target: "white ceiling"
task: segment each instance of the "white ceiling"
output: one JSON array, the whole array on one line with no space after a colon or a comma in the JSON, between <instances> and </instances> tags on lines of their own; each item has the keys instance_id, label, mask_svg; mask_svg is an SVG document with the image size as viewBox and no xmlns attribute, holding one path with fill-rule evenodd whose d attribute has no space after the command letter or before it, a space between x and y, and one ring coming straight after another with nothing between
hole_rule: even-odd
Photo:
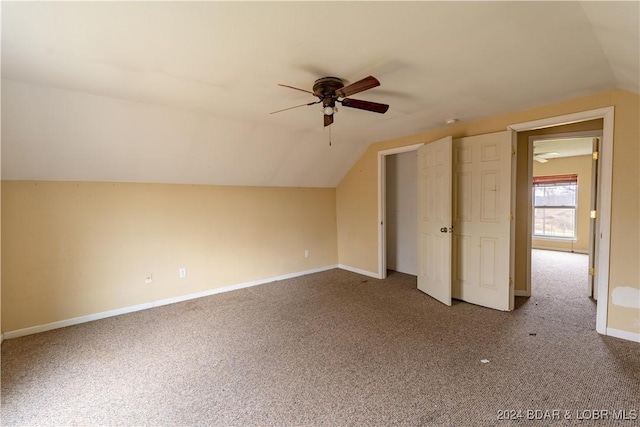
<instances>
[{"instance_id":1,"label":"white ceiling","mask_svg":"<svg viewBox=\"0 0 640 427\"><path fill-rule=\"evenodd\" d=\"M593 138L589 137L576 137L574 138L565 138L547 139L535 140L533 154L549 160L555 158L571 157L578 156L591 155L593 151Z\"/></svg>"},{"instance_id":2,"label":"white ceiling","mask_svg":"<svg viewBox=\"0 0 640 427\"><path fill-rule=\"evenodd\" d=\"M451 116L465 121L528 108L615 88L640 92L639 2L628 2L124 2L2 2L2 178L7 179L118 181L245 185L336 186L370 143L440 127ZM353 82L371 74L379 79L382 85L353 97L391 104L385 116L342 107L335 117L330 148L318 106L304 107L272 115L268 112L316 100L309 94L276 86L281 83L310 90L316 78L331 75Z\"/></svg>"}]
</instances>

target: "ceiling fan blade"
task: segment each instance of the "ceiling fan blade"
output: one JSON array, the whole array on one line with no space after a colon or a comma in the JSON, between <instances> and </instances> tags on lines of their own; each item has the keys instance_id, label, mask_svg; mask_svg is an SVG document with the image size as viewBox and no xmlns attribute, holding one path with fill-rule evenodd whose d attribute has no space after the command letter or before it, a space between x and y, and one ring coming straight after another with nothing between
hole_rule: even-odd
<instances>
[{"instance_id":1,"label":"ceiling fan blade","mask_svg":"<svg viewBox=\"0 0 640 427\"><path fill-rule=\"evenodd\" d=\"M537 156L533 156L533 159L538 162L541 163L547 163L549 160L543 157Z\"/></svg>"},{"instance_id":2,"label":"ceiling fan blade","mask_svg":"<svg viewBox=\"0 0 640 427\"><path fill-rule=\"evenodd\" d=\"M300 91L305 92L311 94L315 96L316 95L312 92L307 90L302 89L287 85L282 84L278 84L278 86L284 87Z\"/></svg>"},{"instance_id":3,"label":"ceiling fan blade","mask_svg":"<svg viewBox=\"0 0 640 427\"><path fill-rule=\"evenodd\" d=\"M315 101L317 102L312 102L295 106L271 112L270 114L273 114L285 111L292 109L298 108L300 107L313 105L322 102L320 101Z\"/></svg>"},{"instance_id":4,"label":"ceiling fan blade","mask_svg":"<svg viewBox=\"0 0 640 427\"><path fill-rule=\"evenodd\" d=\"M333 123L334 119L333 120L333 115L324 115L324 127L331 125Z\"/></svg>"},{"instance_id":5,"label":"ceiling fan blade","mask_svg":"<svg viewBox=\"0 0 640 427\"><path fill-rule=\"evenodd\" d=\"M372 76L367 77L358 81L339 89L335 92L337 96L341 98L345 98L351 95L373 88L379 86L380 82L376 78Z\"/></svg>"},{"instance_id":6,"label":"ceiling fan blade","mask_svg":"<svg viewBox=\"0 0 640 427\"><path fill-rule=\"evenodd\" d=\"M386 113L389 108L389 105L367 101L359 100L350 98L346 98L341 101L339 101L343 106L353 108L365 110L374 112L382 114Z\"/></svg>"}]
</instances>

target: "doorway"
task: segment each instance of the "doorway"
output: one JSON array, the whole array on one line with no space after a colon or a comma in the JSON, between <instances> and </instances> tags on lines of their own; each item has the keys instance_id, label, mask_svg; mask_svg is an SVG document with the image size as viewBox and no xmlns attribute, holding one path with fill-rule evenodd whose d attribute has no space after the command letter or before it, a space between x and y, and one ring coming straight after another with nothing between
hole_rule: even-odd
<instances>
[{"instance_id":1,"label":"doorway","mask_svg":"<svg viewBox=\"0 0 640 427\"><path fill-rule=\"evenodd\" d=\"M386 278L389 246L389 203L387 191L387 158L400 152L417 151L417 175L418 189L417 212L419 235L415 249L418 253L417 280L418 289L447 305L451 305L452 295L455 287L457 299L479 305L505 311L513 310L512 259L510 250L512 246L512 195L514 149L511 144L511 132L503 131L453 140L451 136L425 144L379 152L379 278Z\"/></svg>"},{"instance_id":2,"label":"doorway","mask_svg":"<svg viewBox=\"0 0 640 427\"><path fill-rule=\"evenodd\" d=\"M528 213L527 218L531 244L531 250L546 250L584 254L588 255L587 265L580 274L585 287L579 291L580 295L597 299L598 288L593 286L596 255L598 244L595 234L598 227L597 210L598 149L602 136L602 119L573 124L572 127L593 128L599 129L576 132L545 134L535 131L528 138L529 167L528 186L528 193L532 195L532 208ZM534 292L532 284L525 293L530 296ZM559 128L555 127L544 130L556 132ZM530 275L534 274L536 269L532 267ZM532 278L528 277L527 283L532 283Z\"/></svg>"},{"instance_id":3,"label":"doorway","mask_svg":"<svg viewBox=\"0 0 640 427\"><path fill-rule=\"evenodd\" d=\"M515 276L514 281L516 294L527 291L525 284L531 272L531 234L527 226L527 212L531 210L531 194L526 195L527 164L530 159L525 142L524 149L518 149L519 143L518 136L528 131L547 129L563 125L598 120L602 121L602 136L599 162L597 222L595 233L598 247L594 258L595 268L594 283L598 296L596 316L596 332L607 335L607 310L608 306L611 215L611 190L612 184L614 107L604 108L509 125L514 151L523 151L528 154L517 156L517 172L524 171L516 176L513 187L520 189L512 199L516 213L512 235L515 239L512 243L510 256L514 263ZM387 264L386 253L387 248L386 237L386 176L385 172L386 166L385 156L398 153L416 150L425 143L423 143L378 152L378 278L382 279L386 277ZM524 192L521 175L525 179Z\"/></svg>"},{"instance_id":4,"label":"doorway","mask_svg":"<svg viewBox=\"0 0 640 427\"><path fill-rule=\"evenodd\" d=\"M398 196L412 205L417 204L417 197L412 201L408 199L411 191L399 195L395 192L389 198L388 189L388 158L390 168L401 166L397 164L400 160L405 166L413 160L416 164L408 166L417 169L417 149L425 144L419 143L378 152L378 265L378 278L383 279L387 277L388 261L388 251L396 251L392 256L392 268L396 270L398 257L400 257L401 269L407 269L407 263L410 272L412 260L408 260L407 254L409 250L417 259L417 241L413 247L410 238L402 237L398 242L397 231L397 225L391 232L397 235L388 236L388 210L387 205L391 204L389 209L401 212L391 214L397 216L390 221L398 221L399 214L403 221L411 221L411 206L399 206ZM403 235L412 232L417 239L417 216L412 231L409 224L401 228ZM417 174L414 173L416 183L412 183L406 173L401 173L401 183L417 186ZM396 181L393 185L398 185L397 180L399 172L391 170L391 174L396 175ZM416 273L407 273L416 275L417 271L417 261L415 267ZM393 241L389 245L389 236ZM397 252L400 245L402 252ZM397 155L407 155L393 158Z\"/></svg>"},{"instance_id":5,"label":"doorway","mask_svg":"<svg viewBox=\"0 0 640 427\"><path fill-rule=\"evenodd\" d=\"M418 266L417 254L418 236L417 226L418 222L417 211L417 151L412 151L385 156L386 162L386 235L387 239L386 250L387 269L407 274L417 276Z\"/></svg>"},{"instance_id":6,"label":"doorway","mask_svg":"<svg viewBox=\"0 0 640 427\"><path fill-rule=\"evenodd\" d=\"M528 149L528 138L532 133L549 134L567 132L562 126L586 125L597 123L597 127L589 130L601 132L601 143L598 156L598 177L596 189L597 195L597 221L594 227L593 235L596 246L593 252L594 272L593 285L598 297L596 312L596 332L606 335L608 292L611 203L611 187L613 156L613 122L614 114L613 107L604 108L508 126L514 131L514 140L519 145L520 151L528 154L518 159L518 171L527 171L518 175L518 189L526 188L526 192L520 191L517 202L516 212L517 226L515 251L518 262L516 269L516 295L528 296L531 292L531 270L532 222L525 219L532 217L533 203L531 187L533 152Z\"/></svg>"}]
</instances>

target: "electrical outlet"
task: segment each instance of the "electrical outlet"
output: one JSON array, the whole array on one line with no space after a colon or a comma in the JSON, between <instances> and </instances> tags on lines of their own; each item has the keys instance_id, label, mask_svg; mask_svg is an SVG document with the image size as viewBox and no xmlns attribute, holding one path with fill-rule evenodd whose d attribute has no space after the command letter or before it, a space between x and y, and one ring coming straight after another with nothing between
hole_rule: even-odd
<instances>
[{"instance_id":1,"label":"electrical outlet","mask_svg":"<svg viewBox=\"0 0 640 427\"><path fill-rule=\"evenodd\" d=\"M145 284L149 284L153 282L152 274L149 274L149 275L145 277Z\"/></svg>"},{"instance_id":2,"label":"electrical outlet","mask_svg":"<svg viewBox=\"0 0 640 427\"><path fill-rule=\"evenodd\" d=\"M307 248L304 252L305 259L306 258L308 258L310 254L309 250Z\"/></svg>"},{"instance_id":3,"label":"electrical outlet","mask_svg":"<svg viewBox=\"0 0 640 427\"><path fill-rule=\"evenodd\" d=\"M179 277L182 278L186 278L187 274L187 271L185 267L179 269Z\"/></svg>"}]
</instances>

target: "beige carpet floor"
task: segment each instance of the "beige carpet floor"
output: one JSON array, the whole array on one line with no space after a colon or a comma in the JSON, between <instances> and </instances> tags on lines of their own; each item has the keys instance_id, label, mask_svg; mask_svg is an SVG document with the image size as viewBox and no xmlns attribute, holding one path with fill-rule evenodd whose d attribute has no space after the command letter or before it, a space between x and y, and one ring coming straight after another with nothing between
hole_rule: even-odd
<instances>
[{"instance_id":1,"label":"beige carpet floor","mask_svg":"<svg viewBox=\"0 0 640 427\"><path fill-rule=\"evenodd\" d=\"M350 426L418 425L451 426L530 425L638 425L630 421L579 421L594 410L625 411L631 418L640 408L640 344L600 335L595 332L595 304L579 289L585 289L584 255L535 253L535 277L532 298L518 298L517 309L509 314L459 302L448 308L417 290L415 277L395 272L382 281L338 269L6 341L2 347L2 425L73 425ZM537 422L498 420L507 411L563 411L561 420ZM564 419L567 410L572 420Z\"/></svg>"}]
</instances>

